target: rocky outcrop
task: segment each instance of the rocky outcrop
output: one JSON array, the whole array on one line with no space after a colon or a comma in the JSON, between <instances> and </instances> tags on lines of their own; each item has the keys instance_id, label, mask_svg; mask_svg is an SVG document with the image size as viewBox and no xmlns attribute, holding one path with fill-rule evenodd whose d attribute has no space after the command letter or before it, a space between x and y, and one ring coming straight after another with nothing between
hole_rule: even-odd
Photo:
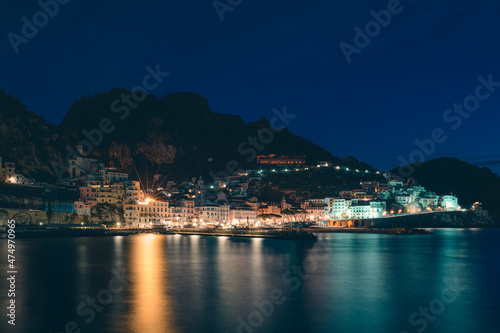
<instances>
[{"instance_id":1,"label":"rocky outcrop","mask_svg":"<svg viewBox=\"0 0 500 333\"><path fill-rule=\"evenodd\" d=\"M91 216L89 222L93 224L108 224L113 225L119 222L123 224L125 223L122 207L114 205L108 204L99 204L91 209Z\"/></svg>"},{"instance_id":2,"label":"rocky outcrop","mask_svg":"<svg viewBox=\"0 0 500 333\"><path fill-rule=\"evenodd\" d=\"M401 227L416 228L450 228L487 227L499 227L500 225L491 218L487 212L483 211L455 211L451 212L445 212L429 214L421 214L387 218L377 219L373 219L372 227L383 228Z\"/></svg>"},{"instance_id":3,"label":"rocky outcrop","mask_svg":"<svg viewBox=\"0 0 500 333\"><path fill-rule=\"evenodd\" d=\"M40 210L12 209L6 209L0 208L0 225L5 225L8 220L15 220L17 225L35 225L75 223L80 224L83 220L79 218L72 220L74 213L54 212L49 215L46 211Z\"/></svg>"},{"instance_id":4,"label":"rocky outcrop","mask_svg":"<svg viewBox=\"0 0 500 333\"><path fill-rule=\"evenodd\" d=\"M211 170L216 173L225 170L229 161L236 160L244 167L256 162L238 152L238 146L271 124L265 119L247 124L238 116L215 113L210 110L206 99L195 93L173 93L161 98L149 94L142 102L126 107L121 97L132 93L124 89L112 89L111 91L80 99L73 104L60 125L46 123L44 118L26 109L19 100L0 91L0 154L5 160L16 163L17 169L26 176L42 181L57 181L55 164L60 171L67 162L68 150L75 150L78 143L85 141L89 142L85 147L91 157L97 158L100 162L117 167L120 171L135 175L134 165L142 178L149 169L149 175L160 166L159 173L167 173L174 169L173 179L196 175L208 175ZM336 159L329 152L315 144L286 130L275 134L274 138L260 153L304 155L311 161ZM101 131L102 120L108 123L107 130Z\"/></svg>"},{"instance_id":5,"label":"rocky outcrop","mask_svg":"<svg viewBox=\"0 0 500 333\"><path fill-rule=\"evenodd\" d=\"M43 188L35 187L22 186L18 185L13 185L0 182L0 207L5 208L32 209L38 210L42 209L43 201Z\"/></svg>"},{"instance_id":6,"label":"rocky outcrop","mask_svg":"<svg viewBox=\"0 0 500 333\"><path fill-rule=\"evenodd\" d=\"M409 165L402 169L396 168L390 172L396 175L400 173L409 175L412 178L418 180L419 184L434 192L444 194L451 193L455 195L459 198L459 204L467 208L477 201L481 202L484 208L488 210L490 214L495 221L500 222L500 190L500 176L495 174L488 168L475 166L463 161L452 158L438 158L422 163L416 163Z\"/></svg>"},{"instance_id":7,"label":"rocky outcrop","mask_svg":"<svg viewBox=\"0 0 500 333\"><path fill-rule=\"evenodd\" d=\"M64 148L57 144L58 134L58 130L57 126L46 122L44 118L33 113L27 110L23 104L17 99L0 90L0 155L5 162L12 162L16 163L16 169L26 176L35 178L41 181L45 181L54 179L54 174L52 170L52 162L62 163L64 158Z\"/></svg>"}]
</instances>

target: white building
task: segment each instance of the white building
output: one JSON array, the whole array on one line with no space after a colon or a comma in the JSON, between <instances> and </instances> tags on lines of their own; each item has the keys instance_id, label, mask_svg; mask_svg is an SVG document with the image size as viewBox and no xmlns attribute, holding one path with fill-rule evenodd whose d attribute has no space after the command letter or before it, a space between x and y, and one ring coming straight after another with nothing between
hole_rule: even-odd
<instances>
[{"instance_id":1,"label":"white building","mask_svg":"<svg viewBox=\"0 0 500 333\"><path fill-rule=\"evenodd\" d=\"M341 199L333 199L328 201L331 203L331 204L329 208L329 215L333 218L337 219L344 218L348 216L347 212L348 208L351 206L351 200Z\"/></svg>"},{"instance_id":2,"label":"white building","mask_svg":"<svg viewBox=\"0 0 500 333\"><path fill-rule=\"evenodd\" d=\"M116 168L104 168L99 171L100 177L101 180L106 184L112 184L120 182L127 181L129 176L127 173L119 173Z\"/></svg>"},{"instance_id":3,"label":"white building","mask_svg":"<svg viewBox=\"0 0 500 333\"><path fill-rule=\"evenodd\" d=\"M438 206L439 202L439 196L432 192L428 192L419 197L418 199L418 203L424 208L430 207L431 208Z\"/></svg>"},{"instance_id":4,"label":"white building","mask_svg":"<svg viewBox=\"0 0 500 333\"><path fill-rule=\"evenodd\" d=\"M79 156L75 155L69 161L69 172L71 178L77 178L89 173L98 172L97 160L83 156Z\"/></svg>"},{"instance_id":5,"label":"white building","mask_svg":"<svg viewBox=\"0 0 500 333\"><path fill-rule=\"evenodd\" d=\"M169 216L172 221L176 223L181 223L192 222L195 217L195 209L194 200L183 200L176 206L171 206L171 208Z\"/></svg>"},{"instance_id":6,"label":"white building","mask_svg":"<svg viewBox=\"0 0 500 333\"><path fill-rule=\"evenodd\" d=\"M5 182L8 183L20 185L33 185L34 183L34 179L29 179L27 178L23 175L18 173L14 173L5 178Z\"/></svg>"},{"instance_id":7,"label":"white building","mask_svg":"<svg viewBox=\"0 0 500 333\"><path fill-rule=\"evenodd\" d=\"M406 205L412 202L413 201L411 196L408 194L402 191L397 191L396 193L395 191L394 197L395 201L400 205Z\"/></svg>"},{"instance_id":8,"label":"white building","mask_svg":"<svg viewBox=\"0 0 500 333\"><path fill-rule=\"evenodd\" d=\"M258 213L259 212L249 207L247 208L240 207L236 207L238 208L234 208L230 209L229 220L233 225L241 225L239 224L248 225L253 224L259 221L257 217Z\"/></svg>"},{"instance_id":9,"label":"white building","mask_svg":"<svg viewBox=\"0 0 500 333\"><path fill-rule=\"evenodd\" d=\"M169 202L150 199L146 199L145 201L140 201L132 203L125 203L123 206L124 212L124 216L126 223L126 227L135 228L149 228L156 224L162 224L168 222L169 208Z\"/></svg>"},{"instance_id":10,"label":"white building","mask_svg":"<svg viewBox=\"0 0 500 333\"><path fill-rule=\"evenodd\" d=\"M201 222L206 223L229 223L229 218L230 205L204 205L195 208L196 214Z\"/></svg>"},{"instance_id":11,"label":"white building","mask_svg":"<svg viewBox=\"0 0 500 333\"><path fill-rule=\"evenodd\" d=\"M347 210L349 218L357 219L377 218L382 217L385 207L385 203L374 201L367 203L365 202L354 204Z\"/></svg>"},{"instance_id":12,"label":"white building","mask_svg":"<svg viewBox=\"0 0 500 333\"><path fill-rule=\"evenodd\" d=\"M319 202L319 199L314 199L307 201L305 205L303 207L308 213L308 217L310 220L319 221L326 220L329 215L327 211L328 208L326 204L322 198Z\"/></svg>"},{"instance_id":13,"label":"white building","mask_svg":"<svg viewBox=\"0 0 500 333\"><path fill-rule=\"evenodd\" d=\"M420 196L426 193L427 192L425 188L421 186L414 186L410 188L405 191L415 200Z\"/></svg>"},{"instance_id":14,"label":"white building","mask_svg":"<svg viewBox=\"0 0 500 333\"><path fill-rule=\"evenodd\" d=\"M441 197L441 206L446 210L457 210L458 208L458 198L452 195L446 195Z\"/></svg>"}]
</instances>

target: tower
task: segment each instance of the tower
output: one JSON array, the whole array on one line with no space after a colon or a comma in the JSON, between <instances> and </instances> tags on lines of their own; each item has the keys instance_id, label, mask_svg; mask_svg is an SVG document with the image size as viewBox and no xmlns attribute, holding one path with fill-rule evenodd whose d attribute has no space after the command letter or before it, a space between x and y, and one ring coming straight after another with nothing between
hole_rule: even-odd
<instances>
[{"instance_id":1,"label":"tower","mask_svg":"<svg viewBox=\"0 0 500 333\"><path fill-rule=\"evenodd\" d=\"M201 175L196 183L195 200L195 205L197 206L201 206L205 204L205 185Z\"/></svg>"}]
</instances>

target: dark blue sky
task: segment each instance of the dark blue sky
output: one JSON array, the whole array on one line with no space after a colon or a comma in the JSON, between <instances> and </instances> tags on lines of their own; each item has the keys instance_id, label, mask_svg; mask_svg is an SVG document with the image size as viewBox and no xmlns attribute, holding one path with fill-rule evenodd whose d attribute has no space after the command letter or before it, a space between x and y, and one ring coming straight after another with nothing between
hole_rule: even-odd
<instances>
[{"instance_id":1,"label":"dark blue sky","mask_svg":"<svg viewBox=\"0 0 500 333\"><path fill-rule=\"evenodd\" d=\"M500 172L499 122L500 118L500 88L487 99L455 130L442 119L445 111L475 92L479 74L500 82L500 3L494 0L464 1L457 0L431 1L401 0L402 9L359 54L352 54L352 62L348 64L339 46L341 42L353 44L355 26L362 28L373 19L369 11L386 9L389 1L325 1L244 0L220 20L211 0L156 1L117 1L73 0L59 8L59 12L15 53L7 36L11 32L21 35L23 15L31 21L40 7L36 1L7 0L4 4L0 17L0 30L3 35L0 45L0 88L17 97L31 110L58 124L74 100L118 87L131 88L141 83L148 65L153 67L157 64L171 75L152 93L160 96L176 91L194 91L207 98L213 111L240 115L247 121L257 120L261 116L271 117L273 107L280 109L286 105L289 112L298 115L288 126L292 131L324 147L337 156L353 155L383 170L398 166L400 154L406 158L417 148L413 140L429 139L434 128L442 128L448 137L427 159L443 156L456 157Z\"/></svg>"}]
</instances>

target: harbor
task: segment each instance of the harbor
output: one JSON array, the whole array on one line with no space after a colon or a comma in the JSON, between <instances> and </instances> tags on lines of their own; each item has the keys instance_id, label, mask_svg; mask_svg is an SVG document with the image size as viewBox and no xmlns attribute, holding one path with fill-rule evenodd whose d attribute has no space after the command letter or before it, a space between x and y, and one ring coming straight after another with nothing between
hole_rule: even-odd
<instances>
[{"instance_id":1,"label":"harbor","mask_svg":"<svg viewBox=\"0 0 500 333\"><path fill-rule=\"evenodd\" d=\"M296 228L239 228L225 229L219 228L215 229L205 228L151 228L147 229L121 228L107 228L102 225L84 225L59 224L55 225L45 225L41 226L29 225L18 225L15 230L16 238L38 238L61 237L93 237L116 236L127 236L143 234L184 235L194 235L214 237L264 238L291 240L317 240L316 233L349 233L372 234L415 235L429 234L431 233L423 229L413 228L356 228L326 227ZM0 238L7 238L7 230L3 225L0 229Z\"/></svg>"},{"instance_id":2,"label":"harbor","mask_svg":"<svg viewBox=\"0 0 500 333\"><path fill-rule=\"evenodd\" d=\"M42 226L24 225L18 225L15 230L16 238L36 238L59 237L93 237L116 236L126 236L142 234L161 234L168 235L172 234L228 237L261 238L283 239L290 240L316 240L317 236L312 233L299 228L265 228L219 229L183 228L175 228L167 229L161 228L137 229L113 228L109 229L101 225L67 225L46 225ZM3 225L0 230L1 239L7 237L7 230Z\"/></svg>"}]
</instances>

